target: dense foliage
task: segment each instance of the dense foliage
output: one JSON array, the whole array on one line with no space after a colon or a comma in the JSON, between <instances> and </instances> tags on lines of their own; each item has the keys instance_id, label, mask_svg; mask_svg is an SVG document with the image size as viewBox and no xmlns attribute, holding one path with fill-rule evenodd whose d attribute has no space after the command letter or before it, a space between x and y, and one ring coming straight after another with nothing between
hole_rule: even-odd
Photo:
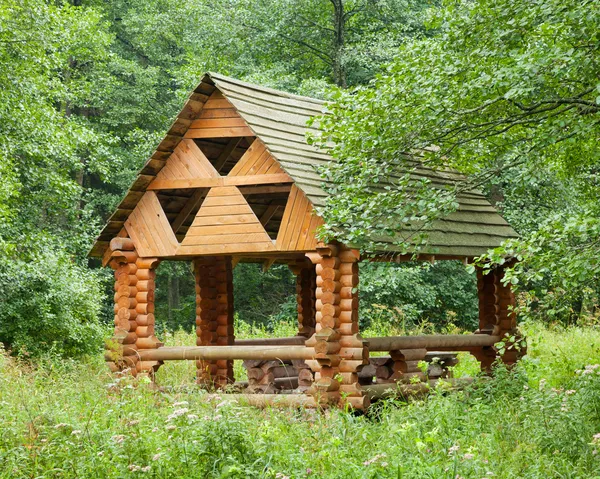
<instances>
[{"instance_id":1,"label":"dense foliage","mask_svg":"<svg viewBox=\"0 0 600 479\"><path fill-rule=\"evenodd\" d=\"M428 25L438 34L403 43L394 62L371 85L348 91L338 90L332 97L331 114L320 121L324 136L315 140L340 160L322 173L331 183L332 196L323 212L329 227L325 233L372 248L379 238L415 228L456 210L458 193L475 188L483 188L498 205L524 239L507 245L487 258L499 263L507 253L522 259L510 280L516 285L519 281L528 295L525 303L554 318L565 319L578 316L586 295L598 298L598 260L595 251L598 240L598 170L600 163L597 141L600 136L600 41L600 8L595 1L535 0L521 3L505 0L447 1L441 9L430 11ZM412 175L416 167L434 168L454 167L468 176L453 188L443 188ZM409 250L411 240L425 244L424 236L398 236L398 245ZM379 186L396 174L390 185Z\"/></svg>"},{"instance_id":2,"label":"dense foliage","mask_svg":"<svg viewBox=\"0 0 600 479\"><path fill-rule=\"evenodd\" d=\"M471 176L458 189L482 187L524 238L491 256L497 262L507 252L523 258L511 280L524 289L523 310L566 321L595 310L598 299L597 150L593 145L598 135L598 5L594 2L543 0L524 2L497 0L446 2L423 0L304 0L300 1L222 0L208 3L195 0L98 1L0 0L0 341L8 348L35 353L47 345L68 355L101 346L99 328L112 320L110 273L85 257L94 238L203 71L212 70L298 93L323 97L335 85L350 88L334 92L330 118L322 121L326 139L336 140L332 153L341 161L329 172L335 197L324 212L332 231L343 225L345 238L368 247L365 233L391 234L404 222L437 218L455 209L455 191L438 191L401 173L388 190L372 190L371 179L387 177L392 170L410 171L413 166L399 153L419 150L430 167L450 164ZM407 264L398 266L363 265L361 308L365 322L473 327L473 276L456 265L439 265L432 268ZM275 267L263 274L257 266L241 265L236 268L236 311L252 323L271 324L294 315L293 278L286 268ZM193 327L194 293L189 264L162 264L157 283L157 320L161 331ZM434 143L439 149L423 150Z\"/></svg>"},{"instance_id":3,"label":"dense foliage","mask_svg":"<svg viewBox=\"0 0 600 479\"><path fill-rule=\"evenodd\" d=\"M532 325L528 328L531 345L528 356L512 374L500 369L493 378L461 392L432 394L427 400L386 402L365 417L333 409L325 413L307 410L261 410L245 407L222 396L179 390L160 392L127 378L115 381L106 371L100 358L87 363L47 360L33 369L0 353L0 392L3 427L0 437L0 478L59 477L127 478L131 477L186 478L209 477L285 479L309 477L338 478L492 479L499 478L598 477L599 460L600 355L600 338L595 328L574 328L567 330L549 330ZM181 363L163 366L166 385L178 386L193 379L194 368Z\"/></svg>"}]
</instances>

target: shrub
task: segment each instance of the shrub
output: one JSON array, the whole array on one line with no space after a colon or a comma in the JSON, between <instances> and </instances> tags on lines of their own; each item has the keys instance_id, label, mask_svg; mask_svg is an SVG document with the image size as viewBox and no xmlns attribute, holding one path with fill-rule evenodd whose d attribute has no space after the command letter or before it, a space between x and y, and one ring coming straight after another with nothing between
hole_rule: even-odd
<instances>
[{"instance_id":1,"label":"shrub","mask_svg":"<svg viewBox=\"0 0 600 479\"><path fill-rule=\"evenodd\" d=\"M6 348L25 355L38 355L50 351L62 356L74 356L100 350L104 333L99 321L100 306L102 297L99 278L91 271L75 263L61 250L45 250L27 258L4 256L0 258L0 341Z\"/></svg>"}]
</instances>

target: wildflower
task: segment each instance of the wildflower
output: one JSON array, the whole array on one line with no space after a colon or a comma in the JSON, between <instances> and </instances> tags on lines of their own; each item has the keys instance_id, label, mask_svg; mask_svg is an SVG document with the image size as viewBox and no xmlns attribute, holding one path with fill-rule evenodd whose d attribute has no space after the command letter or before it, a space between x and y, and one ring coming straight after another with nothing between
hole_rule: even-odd
<instances>
[{"instance_id":1,"label":"wildflower","mask_svg":"<svg viewBox=\"0 0 600 479\"><path fill-rule=\"evenodd\" d=\"M82 431L80 430L73 430L71 433L71 434L76 436L80 435Z\"/></svg>"},{"instance_id":2,"label":"wildflower","mask_svg":"<svg viewBox=\"0 0 600 479\"><path fill-rule=\"evenodd\" d=\"M313 474L311 473L313 472L311 468L307 468L306 470L306 474L309 475Z\"/></svg>"},{"instance_id":3,"label":"wildflower","mask_svg":"<svg viewBox=\"0 0 600 479\"><path fill-rule=\"evenodd\" d=\"M152 461L158 461L160 459L161 455L162 454L158 453L154 455L152 459L154 460Z\"/></svg>"},{"instance_id":4,"label":"wildflower","mask_svg":"<svg viewBox=\"0 0 600 479\"><path fill-rule=\"evenodd\" d=\"M186 401L179 401L181 402L177 402L172 405L174 407L188 406L190 404Z\"/></svg>"},{"instance_id":5,"label":"wildflower","mask_svg":"<svg viewBox=\"0 0 600 479\"><path fill-rule=\"evenodd\" d=\"M126 426L132 427L130 426L133 426L139 424L140 420L132 420L128 422L127 421Z\"/></svg>"},{"instance_id":6,"label":"wildflower","mask_svg":"<svg viewBox=\"0 0 600 479\"><path fill-rule=\"evenodd\" d=\"M539 382L539 390L543 390L545 388L546 380L547 379L542 378Z\"/></svg>"},{"instance_id":7,"label":"wildflower","mask_svg":"<svg viewBox=\"0 0 600 479\"><path fill-rule=\"evenodd\" d=\"M168 422L187 413L190 410L187 408L181 408L176 410L172 412L172 414L167 417L167 422Z\"/></svg>"},{"instance_id":8,"label":"wildflower","mask_svg":"<svg viewBox=\"0 0 600 479\"><path fill-rule=\"evenodd\" d=\"M454 445L448 449L448 455L452 455L453 454L459 450L459 445Z\"/></svg>"},{"instance_id":9,"label":"wildflower","mask_svg":"<svg viewBox=\"0 0 600 479\"><path fill-rule=\"evenodd\" d=\"M199 418L198 417L198 416L194 414L189 414L188 416L187 414L187 419L191 421L193 421Z\"/></svg>"},{"instance_id":10,"label":"wildflower","mask_svg":"<svg viewBox=\"0 0 600 479\"><path fill-rule=\"evenodd\" d=\"M467 454L464 454L463 458L467 460L470 460L474 458L474 454L470 453L465 453Z\"/></svg>"},{"instance_id":11,"label":"wildflower","mask_svg":"<svg viewBox=\"0 0 600 479\"><path fill-rule=\"evenodd\" d=\"M576 393L576 390L572 390L573 389L569 390L566 390L565 393L567 395L572 395Z\"/></svg>"},{"instance_id":12,"label":"wildflower","mask_svg":"<svg viewBox=\"0 0 600 479\"><path fill-rule=\"evenodd\" d=\"M130 464L128 467L130 471L135 472L140 470L141 468L141 466L133 464Z\"/></svg>"},{"instance_id":13,"label":"wildflower","mask_svg":"<svg viewBox=\"0 0 600 479\"><path fill-rule=\"evenodd\" d=\"M60 429L68 426L68 424L66 423L59 423L54 426L55 429Z\"/></svg>"},{"instance_id":14,"label":"wildflower","mask_svg":"<svg viewBox=\"0 0 600 479\"><path fill-rule=\"evenodd\" d=\"M125 436L123 435L114 435L116 436L112 436L112 439L116 442L114 443L120 444L124 442L125 438Z\"/></svg>"},{"instance_id":15,"label":"wildflower","mask_svg":"<svg viewBox=\"0 0 600 479\"><path fill-rule=\"evenodd\" d=\"M277 478L275 479L290 479L290 476L288 476L282 473L277 473L275 477Z\"/></svg>"},{"instance_id":16,"label":"wildflower","mask_svg":"<svg viewBox=\"0 0 600 479\"><path fill-rule=\"evenodd\" d=\"M383 466L384 468L388 466L388 463L386 462L382 462L381 464L382 468Z\"/></svg>"},{"instance_id":17,"label":"wildflower","mask_svg":"<svg viewBox=\"0 0 600 479\"><path fill-rule=\"evenodd\" d=\"M380 454L375 455L373 458L363 462L363 465L368 466L376 462L380 459L386 457L386 454L384 453Z\"/></svg>"},{"instance_id":18,"label":"wildflower","mask_svg":"<svg viewBox=\"0 0 600 479\"><path fill-rule=\"evenodd\" d=\"M159 429L158 427L154 427L152 430L152 432L156 433L156 431L157 433Z\"/></svg>"},{"instance_id":19,"label":"wildflower","mask_svg":"<svg viewBox=\"0 0 600 479\"><path fill-rule=\"evenodd\" d=\"M221 419L222 418L222 414L221 416L220 414L213 417L214 421L217 421Z\"/></svg>"},{"instance_id":20,"label":"wildflower","mask_svg":"<svg viewBox=\"0 0 600 479\"><path fill-rule=\"evenodd\" d=\"M168 425L167 427L166 425L166 430L170 430L169 431L177 429L177 426L173 425Z\"/></svg>"},{"instance_id":21,"label":"wildflower","mask_svg":"<svg viewBox=\"0 0 600 479\"><path fill-rule=\"evenodd\" d=\"M99 451L97 454L98 457L100 457L104 456L104 451Z\"/></svg>"},{"instance_id":22,"label":"wildflower","mask_svg":"<svg viewBox=\"0 0 600 479\"><path fill-rule=\"evenodd\" d=\"M145 473L150 471L151 470L151 466L147 465L149 466L142 467L141 470L141 471Z\"/></svg>"}]
</instances>

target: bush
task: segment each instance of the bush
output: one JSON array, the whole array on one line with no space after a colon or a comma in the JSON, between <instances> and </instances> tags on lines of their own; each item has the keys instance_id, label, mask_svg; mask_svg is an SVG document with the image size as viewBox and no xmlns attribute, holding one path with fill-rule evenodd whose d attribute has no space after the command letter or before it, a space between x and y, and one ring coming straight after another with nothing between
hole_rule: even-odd
<instances>
[{"instance_id":1,"label":"bush","mask_svg":"<svg viewBox=\"0 0 600 479\"><path fill-rule=\"evenodd\" d=\"M76 264L61 250L45 250L27 258L6 256L0 257L0 335L0 341L6 348L25 355L39 355L51 351L61 356L75 356L97 351L101 348L104 332L99 320L100 306L103 301L99 277L89 270Z\"/></svg>"},{"instance_id":2,"label":"bush","mask_svg":"<svg viewBox=\"0 0 600 479\"><path fill-rule=\"evenodd\" d=\"M372 322L386 322L397 329L406 330L423 323L431 323L432 328L437 330L446 329L454 325L471 331L477 327L478 307L476 279L474 274L469 274L461 263L454 261L441 261L433 265L412 263L401 264L385 263L364 263L360 265L360 292L361 322L363 327L370 326Z\"/></svg>"}]
</instances>

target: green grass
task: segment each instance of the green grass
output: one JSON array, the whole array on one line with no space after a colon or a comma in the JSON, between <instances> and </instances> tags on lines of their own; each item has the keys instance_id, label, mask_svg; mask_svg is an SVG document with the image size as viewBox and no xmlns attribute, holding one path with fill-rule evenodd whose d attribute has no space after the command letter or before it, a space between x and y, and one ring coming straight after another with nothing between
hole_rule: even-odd
<instances>
[{"instance_id":1,"label":"green grass","mask_svg":"<svg viewBox=\"0 0 600 479\"><path fill-rule=\"evenodd\" d=\"M365 416L334 410L323 412L308 410L251 409L226 400L226 396L208 395L192 388L176 393L154 392L141 382L129 379L115 380L106 370L99 356L83 361L44 360L33 367L0 353L0 478L126 478L133 477L190 478L235 477L293 478L316 477L339 478L545 478L600 478L600 459L593 438L600 430L600 369L584 368L600 362L600 332L593 328L552 329L528 324L529 354L513 372L498 370L493 380L477 382L476 387L449 394L437 392L422 400L383 402ZM190 383L194 369L182 364L170 364L159 373L159 381L173 385ZM176 333L168 343L189 343L189 334ZM260 333L247 329L245 337ZM279 335L294 333L282 330Z\"/></svg>"}]
</instances>

